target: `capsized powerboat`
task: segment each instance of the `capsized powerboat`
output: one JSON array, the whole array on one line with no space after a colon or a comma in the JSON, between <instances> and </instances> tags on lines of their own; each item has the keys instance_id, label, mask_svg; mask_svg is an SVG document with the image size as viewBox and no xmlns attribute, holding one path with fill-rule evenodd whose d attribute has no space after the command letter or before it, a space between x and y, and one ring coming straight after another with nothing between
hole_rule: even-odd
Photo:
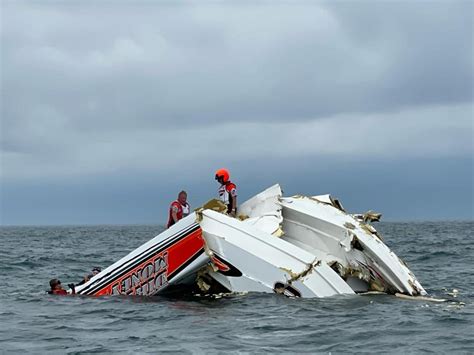
<instances>
[{"instance_id":1,"label":"capsized powerboat","mask_svg":"<svg viewBox=\"0 0 474 355\"><path fill-rule=\"evenodd\" d=\"M211 293L215 290L226 292L264 292L279 293L292 297L320 297L376 291L392 294L399 293L412 296L423 295L427 293L410 270L384 243L369 221L379 218L378 214L353 215L346 213L341 204L329 195L283 197L280 186L276 184L253 197L239 206L236 219L226 214L226 208L221 202L213 200L107 268L76 289L76 293L87 295L138 295L149 296L167 292L177 287L183 292Z\"/></svg>"}]
</instances>

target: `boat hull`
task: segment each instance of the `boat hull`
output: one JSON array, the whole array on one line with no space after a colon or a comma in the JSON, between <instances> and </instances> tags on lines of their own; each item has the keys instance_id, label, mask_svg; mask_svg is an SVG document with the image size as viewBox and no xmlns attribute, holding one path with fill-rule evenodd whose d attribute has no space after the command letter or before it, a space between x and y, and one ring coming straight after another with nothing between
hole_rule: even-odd
<instances>
[{"instance_id":1,"label":"boat hull","mask_svg":"<svg viewBox=\"0 0 474 355\"><path fill-rule=\"evenodd\" d=\"M210 210L201 211L200 223L206 244L207 252L215 266L216 272L209 274L224 286L234 292L271 292L282 293L289 296L306 297L324 297L342 294L354 294L353 290L326 264L317 259L311 254L272 235L234 219Z\"/></svg>"},{"instance_id":2,"label":"boat hull","mask_svg":"<svg viewBox=\"0 0 474 355\"><path fill-rule=\"evenodd\" d=\"M327 195L316 197L299 196L283 198L280 186L274 185L245 202L239 207L239 219L211 210L213 204L209 205L183 219L105 269L83 285L76 287L76 294L99 296L104 295L138 295L149 296L175 289L194 290L213 293L216 289L238 292L274 292L297 297L323 297L376 290L391 293L403 293L409 295L427 294L411 271L384 243L372 227L345 212L339 202Z\"/></svg>"},{"instance_id":3,"label":"boat hull","mask_svg":"<svg viewBox=\"0 0 474 355\"><path fill-rule=\"evenodd\" d=\"M314 198L300 196L281 199L283 218L284 239L291 243L317 255L325 255L327 264L338 263L339 268L346 278L355 275L360 278L364 278L367 283L368 290L374 287L389 293L394 293L398 292L411 295L422 295L427 293L409 269L383 242L372 227L356 219L335 206L325 202L321 202ZM361 284L357 283L358 290L363 291Z\"/></svg>"},{"instance_id":4,"label":"boat hull","mask_svg":"<svg viewBox=\"0 0 474 355\"><path fill-rule=\"evenodd\" d=\"M76 294L99 296L106 295L136 295L151 296L163 291L172 285L176 285L190 279L189 275L194 274L210 260L204 252L204 243L200 226L195 221L195 214L193 213L179 222L108 267L84 284L76 287Z\"/></svg>"}]
</instances>

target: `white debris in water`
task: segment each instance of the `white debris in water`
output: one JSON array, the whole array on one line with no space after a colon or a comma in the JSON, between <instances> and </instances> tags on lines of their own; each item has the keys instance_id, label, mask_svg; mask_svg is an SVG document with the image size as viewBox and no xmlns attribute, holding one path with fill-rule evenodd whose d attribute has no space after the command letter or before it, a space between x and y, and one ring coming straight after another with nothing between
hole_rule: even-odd
<instances>
[{"instance_id":1,"label":"white debris in water","mask_svg":"<svg viewBox=\"0 0 474 355\"><path fill-rule=\"evenodd\" d=\"M446 293L449 295L455 298L458 296L459 292L459 290L455 289L451 290L453 291Z\"/></svg>"}]
</instances>

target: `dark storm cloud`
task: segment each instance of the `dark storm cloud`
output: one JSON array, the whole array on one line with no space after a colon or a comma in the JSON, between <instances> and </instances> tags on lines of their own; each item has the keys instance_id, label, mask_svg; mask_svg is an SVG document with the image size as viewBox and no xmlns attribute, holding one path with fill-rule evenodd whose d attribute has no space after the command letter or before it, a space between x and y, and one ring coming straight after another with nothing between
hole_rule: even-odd
<instances>
[{"instance_id":1,"label":"dark storm cloud","mask_svg":"<svg viewBox=\"0 0 474 355\"><path fill-rule=\"evenodd\" d=\"M216 167L227 166L238 183L241 200L274 182L281 182L287 193L333 193L348 203L351 211L373 208L388 212L388 218L472 218L472 192L473 116L472 1L409 2L365 1L353 2L192 2L178 6L174 2L134 1L2 1L1 6L1 172L0 223L125 223L160 222L165 218L168 201L182 188L188 189L193 206L206 200L215 188L212 173Z\"/></svg>"},{"instance_id":2,"label":"dark storm cloud","mask_svg":"<svg viewBox=\"0 0 474 355\"><path fill-rule=\"evenodd\" d=\"M227 159L236 162L244 156L293 158L298 156L325 155L350 157L370 153L378 157L431 156L464 156L472 152L472 2L466 2L333 2L300 2L295 4L255 2L191 3L185 6L166 2L43 2L7 1L2 3L2 176L11 178L119 172L125 169L153 169L157 161L162 168L177 171L182 163L211 165ZM238 136L235 146L227 146L228 135ZM430 140L419 139L429 133Z\"/></svg>"},{"instance_id":3,"label":"dark storm cloud","mask_svg":"<svg viewBox=\"0 0 474 355\"><path fill-rule=\"evenodd\" d=\"M241 121L309 120L339 113L388 111L417 105L461 103L472 99L472 2L402 3L328 3L266 6L262 5L217 4L182 6L161 6L146 2L136 4L104 2L68 3L8 2L4 5L3 54L5 115L7 120L17 120L27 115L35 116L38 106L46 106L66 118L72 129L121 128L137 125L154 127L208 124L230 119Z\"/></svg>"}]
</instances>

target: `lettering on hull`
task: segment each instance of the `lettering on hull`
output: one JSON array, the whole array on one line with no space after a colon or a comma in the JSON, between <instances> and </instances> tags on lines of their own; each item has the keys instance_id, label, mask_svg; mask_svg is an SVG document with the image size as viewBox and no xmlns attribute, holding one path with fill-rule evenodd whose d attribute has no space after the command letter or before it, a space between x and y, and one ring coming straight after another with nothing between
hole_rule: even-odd
<instances>
[{"instance_id":1,"label":"lettering on hull","mask_svg":"<svg viewBox=\"0 0 474 355\"><path fill-rule=\"evenodd\" d=\"M130 295L151 296L156 294L168 286L180 272L185 269L204 252L204 244L200 228L196 228L183 235L179 236L171 243L155 254L150 255L146 260L134 263L135 265L119 275L104 276L104 278L110 277L110 281L102 281L104 285L96 286L90 290L86 290L87 294L98 296L107 295Z\"/></svg>"},{"instance_id":2,"label":"lettering on hull","mask_svg":"<svg viewBox=\"0 0 474 355\"><path fill-rule=\"evenodd\" d=\"M112 295L138 295L145 296L154 294L168 284L167 276L168 266L168 252L156 256L156 259L149 261L144 267L136 269L132 273L121 279L112 285Z\"/></svg>"}]
</instances>

